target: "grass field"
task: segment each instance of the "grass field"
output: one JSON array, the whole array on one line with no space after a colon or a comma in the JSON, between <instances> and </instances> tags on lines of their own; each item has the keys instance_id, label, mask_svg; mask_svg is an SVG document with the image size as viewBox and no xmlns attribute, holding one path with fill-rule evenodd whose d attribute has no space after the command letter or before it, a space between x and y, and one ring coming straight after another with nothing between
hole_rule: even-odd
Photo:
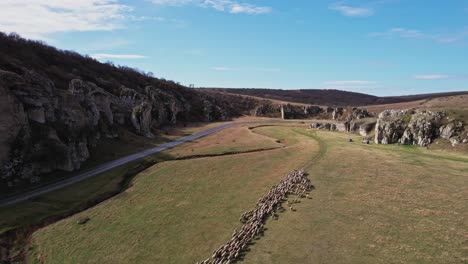
<instances>
[{"instance_id":1,"label":"grass field","mask_svg":"<svg viewBox=\"0 0 468 264\"><path fill-rule=\"evenodd\" d=\"M258 241L246 257L245 263L466 263L468 259L468 248L466 242L468 235L468 155L453 154L425 150L417 147L400 146L364 145L346 142L347 135L335 133L317 132L318 137L327 145L327 152L321 159L307 170L316 188L312 195L313 199L299 204L296 212L287 211L276 221L270 221L264 238Z\"/></svg>"},{"instance_id":2,"label":"grass field","mask_svg":"<svg viewBox=\"0 0 468 264\"><path fill-rule=\"evenodd\" d=\"M297 212L287 211L280 214L279 220L267 220L265 236L255 242L242 263L466 263L468 259L468 153L433 150L410 146L384 145L363 145L358 143L360 137L355 136L355 143L347 143L348 134L306 130L304 126L265 126L249 129L245 126L223 131L170 150L158 159L239 152L275 148L271 150L241 154L161 162L137 176L128 190L94 207L41 229L33 234L29 259L32 263L193 263L210 256L212 251L229 239L234 228L240 227L239 216L248 209L252 209L256 201L291 170L307 165L307 171L316 189L312 193L312 200L304 200L296 206ZM117 182L112 173L85 184L83 192L69 196L71 189L40 199L25 211L43 210L41 206L55 210L61 207L59 200L64 200L64 208L83 195L102 194L101 188L112 188ZM75 223L82 217L89 217L90 221L83 226ZM20 215L22 208L18 207L16 212Z\"/></svg>"},{"instance_id":3,"label":"grass field","mask_svg":"<svg viewBox=\"0 0 468 264\"><path fill-rule=\"evenodd\" d=\"M129 263L191 263L205 258L211 254L212 250L229 238L234 228L240 226L238 219L241 213L253 206L258 198L262 196L272 185L278 182L290 171L304 165L318 150L318 145L314 140L294 132L294 128L282 127L269 127L268 136L275 135L284 140L286 147L268 151L226 156L164 162L156 165L135 178L133 186L123 193L88 210L40 230L33 235L33 253L30 260L38 260L48 263L106 263L110 262ZM76 224L77 219L84 216L90 217L90 221L82 226ZM275 140L263 136L252 134L253 137L259 137L276 144ZM260 134L267 128L257 128L256 132ZM226 137L231 138L232 134L227 133ZM210 140L210 136L203 139Z\"/></svg>"}]
</instances>

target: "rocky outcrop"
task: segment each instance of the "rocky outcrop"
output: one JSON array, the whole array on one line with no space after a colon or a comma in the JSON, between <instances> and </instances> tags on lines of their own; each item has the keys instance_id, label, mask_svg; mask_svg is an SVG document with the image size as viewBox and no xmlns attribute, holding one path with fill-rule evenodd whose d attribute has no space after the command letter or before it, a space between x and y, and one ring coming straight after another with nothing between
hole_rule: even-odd
<instances>
[{"instance_id":1,"label":"rocky outcrop","mask_svg":"<svg viewBox=\"0 0 468 264\"><path fill-rule=\"evenodd\" d=\"M426 146L432 143L434 139L439 136L439 128L441 125L442 118L444 117L444 114L440 112L424 111L418 111L412 115L410 121L403 134L399 141L402 144L409 145L413 145Z\"/></svg>"},{"instance_id":2,"label":"rocky outcrop","mask_svg":"<svg viewBox=\"0 0 468 264\"><path fill-rule=\"evenodd\" d=\"M359 134L364 137L368 137L371 133L375 127L376 123L374 122L364 122L364 123L359 125Z\"/></svg>"},{"instance_id":3,"label":"rocky outcrop","mask_svg":"<svg viewBox=\"0 0 468 264\"><path fill-rule=\"evenodd\" d=\"M406 110L386 110L379 114L375 128L375 143L380 144L387 144L398 143L400 139L403 135L407 126L411 113Z\"/></svg>"},{"instance_id":4,"label":"rocky outcrop","mask_svg":"<svg viewBox=\"0 0 468 264\"><path fill-rule=\"evenodd\" d=\"M345 124L341 122L333 123L324 122L326 123L317 122L313 122L315 123L311 123L309 126L310 129L315 129L333 131L338 131L345 132L346 130Z\"/></svg>"},{"instance_id":5,"label":"rocky outcrop","mask_svg":"<svg viewBox=\"0 0 468 264\"><path fill-rule=\"evenodd\" d=\"M323 113L324 113L325 110L322 108L318 106L314 106L313 105L309 106L305 106L303 107L304 111L304 113L306 116L313 117L317 116Z\"/></svg>"},{"instance_id":6,"label":"rocky outcrop","mask_svg":"<svg viewBox=\"0 0 468 264\"><path fill-rule=\"evenodd\" d=\"M256 107L253 114L254 116L263 117L273 117L277 118L281 117L281 112L280 105L271 103L271 101L263 101Z\"/></svg>"},{"instance_id":7,"label":"rocky outcrop","mask_svg":"<svg viewBox=\"0 0 468 264\"><path fill-rule=\"evenodd\" d=\"M458 144L468 137L463 134L464 128L464 124L460 121L453 120L444 113L431 111L421 110L411 111L413 110L386 110L379 115L375 129L375 142L379 144L387 144L398 143L408 145L413 145L426 146L432 143L436 138L441 137L449 140L454 145Z\"/></svg>"},{"instance_id":8,"label":"rocky outcrop","mask_svg":"<svg viewBox=\"0 0 468 264\"><path fill-rule=\"evenodd\" d=\"M332 120L337 120L350 122L352 120L358 120L370 117L372 117L372 116L366 109L358 108L344 108L338 107L340 108L333 108L331 115Z\"/></svg>"},{"instance_id":9,"label":"rocky outcrop","mask_svg":"<svg viewBox=\"0 0 468 264\"><path fill-rule=\"evenodd\" d=\"M455 146L461 143L468 143L468 131L464 131L465 124L461 121L453 120L449 119L448 122L439 128L440 137L449 140L452 145Z\"/></svg>"},{"instance_id":10,"label":"rocky outcrop","mask_svg":"<svg viewBox=\"0 0 468 264\"><path fill-rule=\"evenodd\" d=\"M375 125L375 118L368 118L364 119L345 121L337 121L329 123L316 122L309 124L309 128L313 129L326 130L343 132L350 133L358 133L363 136L368 137Z\"/></svg>"},{"instance_id":11,"label":"rocky outcrop","mask_svg":"<svg viewBox=\"0 0 468 264\"><path fill-rule=\"evenodd\" d=\"M357 108L342 108L322 107L314 105L309 105L279 104L275 104L270 101L264 101L256 109L254 113L255 116L270 117L278 117L284 119L331 119L341 121L351 122L351 120L357 120L373 116L366 111L368 110Z\"/></svg>"},{"instance_id":12,"label":"rocky outcrop","mask_svg":"<svg viewBox=\"0 0 468 264\"><path fill-rule=\"evenodd\" d=\"M194 91L184 88L172 91L151 86L130 88L122 86L110 91L103 89L95 83L77 78L70 79L67 87L57 88L54 82L46 76L24 68L20 68L15 72L0 70L0 189L6 189L37 182L41 176L58 170L65 171L72 171L80 169L83 163L90 158L91 149L96 146L103 137L113 139L118 137L117 125L148 138L155 137L154 128L159 126L175 124L179 121L211 121L226 120L252 108L254 100L231 95L223 96Z\"/></svg>"}]
</instances>

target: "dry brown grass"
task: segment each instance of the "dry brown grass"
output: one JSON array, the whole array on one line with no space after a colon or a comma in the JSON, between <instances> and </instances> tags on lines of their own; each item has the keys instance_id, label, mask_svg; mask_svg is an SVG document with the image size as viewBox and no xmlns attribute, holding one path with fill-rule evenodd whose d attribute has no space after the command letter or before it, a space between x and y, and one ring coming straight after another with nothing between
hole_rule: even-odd
<instances>
[{"instance_id":1,"label":"dry brown grass","mask_svg":"<svg viewBox=\"0 0 468 264\"><path fill-rule=\"evenodd\" d=\"M203 138L191 142L167 151L168 154L177 158L180 157L195 155L209 155L227 153L241 152L266 149L279 148L284 146L283 144L276 142L276 139L252 132L247 125L242 125L223 130Z\"/></svg>"},{"instance_id":2,"label":"dry brown grass","mask_svg":"<svg viewBox=\"0 0 468 264\"><path fill-rule=\"evenodd\" d=\"M402 109L418 108L423 109L443 109L447 108L456 109L468 109L468 95L460 95L456 96L453 96L437 98L432 99L428 100L420 100L408 102L392 104L374 105L364 106L369 111L375 113L379 113L387 109L393 109L397 110Z\"/></svg>"},{"instance_id":3,"label":"dry brown grass","mask_svg":"<svg viewBox=\"0 0 468 264\"><path fill-rule=\"evenodd\" d=\"M374 113L378 113L376 114L383 112L384 110L391 109L397 110L414 108L421 107L423 106L426 101L427 100L420 100L416 101L406 102L401 103L389 104L378 105L374 105L364 106L363 108L367 109L368 111Z\"/></svg>"}]
</instances>

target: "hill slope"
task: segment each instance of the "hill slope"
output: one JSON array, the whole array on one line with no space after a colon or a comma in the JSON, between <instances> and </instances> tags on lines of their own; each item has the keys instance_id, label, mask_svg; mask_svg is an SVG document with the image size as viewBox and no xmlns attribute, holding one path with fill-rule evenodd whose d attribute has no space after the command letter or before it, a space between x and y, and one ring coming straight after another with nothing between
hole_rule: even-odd
<instances>
[{"instance_id":1,"label":"hill slope","mask_svg":"<svg viewBox=\"0 0 468 264\"><path fill-rule=\"evenodd\" d=\"M426 94L402 96L380 97L360 93L336 90L323 90L313 89L291 90L272 89L238 88L203 88L210 90L227 93L245 95L277 100L316 105L349 106L360 106L386 104L390 104L406 102L443 97L465 94L468 94L468 91Z\"/></svg>"},{"instance_id":2,"label":"hill slope","mask_svg":"<svg viewBox=\"0 0 468 264\"><path fill-rule=\"evenodd\" d=\"M109 64L104 64L71 51L62 51L35 41L25 40L16 35L7 35L0 33L0 176L0 188L2 192L25 184L38 182L41 175L57 171L73 171L79 169L84 161L90 158L90 150L95 147L104 139L114 139L118 137L118 129L124 129L151 138L155 136L154 129L164 125L172 125L178 122L227 120L232 117L241 115L255 107L257 100L236 95L227 95L198 91L184 87L172 81L154 78L150 75L127 67L119 67Z\"/></svg>"}]
</instances>

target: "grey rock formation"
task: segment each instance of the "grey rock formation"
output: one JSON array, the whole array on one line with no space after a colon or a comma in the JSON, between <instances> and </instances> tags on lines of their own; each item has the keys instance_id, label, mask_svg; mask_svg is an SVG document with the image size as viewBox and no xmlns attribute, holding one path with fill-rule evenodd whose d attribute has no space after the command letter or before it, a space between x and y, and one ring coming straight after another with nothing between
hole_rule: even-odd
<instances>
[{"instance_id":1,"label":"grey rock formation","mask_svg":"<svg viewBox=\"0 0 468 264\"><path fill-rule=\"evenodd\" d=\"M444 112L421 110L412 111L408 110L386 110L379 115L375 129L375 142L382 144L400 143L407 145L418 145L424 147L432 143L436 138L440 137L449 140L454 146L462 142L466 138L463 133L464 129L463 122L448 118Z\"/></svg>"},{"instance_id":2,"label":"grey rock formation","mask_svg":"<svg viewBox=\"0 0 468 264\"><path fill-rule=\"evenodd\" d=\"M332 112L331 117L333 120L337 120L350 122L352 120L359 120L365 118L371 117L372 116L366 109L358 108L334 108Z\"/></svg>"},{"instance_id":3,"label":"grey rock formation","mask_svg":"<svg viewBox=\"0 0 468 264\"><path fill-rule=\"evenodd\" d=\"M324 112L324 111L321 107L317 106L304 106L304 114L307 116L312 117L317 116Z\"/></svg>"},{"instance_id":4,"label":"grey rock formation","mask_svg":"<svg viewBox=\"0 0 468 264\"><path fill-rule=\"evenodd\" d=\"M462 143L467 143L468 141L468 131L465 131L465 125L462 121L452 120L448 120L450 121L446 124L440 127L439 131L440 133L440 137L447 139L451 142L452 146L455 146Z\"/></svg>"},{"instance_id":5,"label":"grey rock formation","mask_svg":"<svg viewBox=\"0 0 468 264\"><path fill-rule=\"evenodd\" d=\"M444 114L440 112L424 111L418 111L412 115L409 123L399 141L401 143L407 145L413 145L426 146L432 143L434 139L438 137L442 119L444 116Z\"/></svg>"},{"instance_id":6,"label":"grey rock formation","mask_svg":"<svg viewBox=\"0 0 468 264\"><path fill-rule=\"evenodd\" d=\"M365 137L369 136L372 131L373 130L375 126L375 122L365 122L359 126L359 134L364 137Z\"/></svg>"},{"instance_id":7,"label":"grey rock formation","mask_svg":"<svg viewBox=\"0 0 468 264\"><path fill-rule=\"evenodd\" d=\"M407 126L408 118L411 114L406 110L386 110L379 114L375 128L375 143L380 144L387 144L398 143L400 139L403 135Z\"/></svg>"},{"instance_id":8,"label":"grey rock formation","mask_svg":"<svg viewBox=\"0 0 468 264\"><path fill-rule=\"evenodd\" d=\"M336 129L337 131L342 132L348 132L348 128L349 124L346 122L337 122L335 123Z\"/></svg>"},{"instance_id":9,"label":"grey rock formation","mask_svg":"<svg viewBox=\"0 0 468 264\"><path fill-rule=\"evenodd\" d=\"M340 108L334 108L333 112L332 113L332 119L335 120L339 119L343 114L345 110L346 109Z\"/></svg>"},{"instance_id":10,"label":"grey rock formation","mask_svg":"<svg viewBox=\"0 0 468 264\"><path fill-rule=\"evenodd\" d=\"M225 97L187 90L180 90L190 98L190 102L177 90L160 89L151 86L130 88L122 86L110 92L93 83L76 78L70 80L64 89L58 89L50 79L36 72L21 68L18 72L0 71L0 188L18 186L39 181L42 175L58 170L65 171L72 171L80 169L83 163L90 158L91 149L104 137L113 139L117 137L117 125L149 138L154 137L153 127L174 124L181 118L193 118L193 121L205 121L226 120L235 113L239 113L246 109L251 109L253 100L232 96Z\"/></svg>"}]
</instances>

